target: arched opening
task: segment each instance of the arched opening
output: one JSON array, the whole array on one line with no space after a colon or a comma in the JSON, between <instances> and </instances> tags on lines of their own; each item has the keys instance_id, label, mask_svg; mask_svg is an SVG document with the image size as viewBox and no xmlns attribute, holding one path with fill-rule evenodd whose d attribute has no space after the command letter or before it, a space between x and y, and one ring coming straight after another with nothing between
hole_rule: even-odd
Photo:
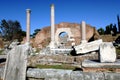
<instances>
[{"instance_id":1,"label":"arched opening","mask_svg":"<svg viewBox=\"0 0 120 80\"><path fill-rule=\"evenodd\" d=\"M65 43L67 43L68 39L68 34L65 32L61 32L59 35L59 41L64 44Z\"/></svg>"},{"instance_id":2,"label":"arched opening","mask_svg":"<svg viewBox=\"0 0 120 80\"><path fill-rule=\"evenodd\" d=\"M55 34L55 38L56 46L59 48L71 48L71 45L73 41L71 41L71 39L73 36L71 32L70 28L58 28Z\"/></svg>"},{"instance_id":3,"label":"arched opening","mask_svg":"<svg viewBox=\"0 0 120 80\"><path fill-rule=\"evenodd\" d=\"M59 41L61 45L61 46L65 46L68 41L68 33L64 32L61 32L59 35Z\"/></svg>"},{"instance_id":4,"label":"arched opening","mask_svg":"<svg viewBox=\"0 0 120 80\"><path fill-rule=\"evenodd\" d=\"M64 38L68 36L69 35L65 32L61 32L59 35L60 38Z\"/></svg>"}]
</instances>

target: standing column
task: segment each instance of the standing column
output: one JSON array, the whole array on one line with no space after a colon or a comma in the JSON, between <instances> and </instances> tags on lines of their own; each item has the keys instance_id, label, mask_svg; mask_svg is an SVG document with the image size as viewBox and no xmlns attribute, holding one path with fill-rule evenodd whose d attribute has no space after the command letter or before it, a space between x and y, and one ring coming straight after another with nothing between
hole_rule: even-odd
<instances>
[{"instance_id":1,"label":"standing column","mask_svg":"<svg viewBox=\"0 0 120 80\"><path fill-rule=\"evenodd\" d=\"M27 38L27 42L30 42L30 15L31 11L32 10L28 9L26 11L27 18L26 22L27 32L26 36Z\"/></svg>"},{"instance_id":2,"label":"standing column","mask_svg":"<svg viewBox=\"0 0 120 80\"><path fill-rule=\"evenodd\" d=\"M54 41L55 37L55 23L54 10L54 4L52 4L51 7L51 40L50 47L53 48L55 47L55 41L54 43L55 39Z\"/></svg>"},{"instance_id":3,"label":"standing column","mask_svg":"<svg viewBox=\"0 0 120 80\"><path fill-rule=\"evenodd\" d=\"M82 21L81 25L82 23L81 30L81 43L86 43L87 42L86 37L86 25L85 21Z\"/></svg>"}]
</instances>

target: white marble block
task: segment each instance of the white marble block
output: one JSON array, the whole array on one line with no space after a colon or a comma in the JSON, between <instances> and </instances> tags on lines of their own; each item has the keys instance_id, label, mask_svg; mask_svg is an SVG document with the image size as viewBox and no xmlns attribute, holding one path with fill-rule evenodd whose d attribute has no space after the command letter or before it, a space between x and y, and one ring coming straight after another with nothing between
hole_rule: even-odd
<instances>
[{"instance_id":1,"label":"white marble block","mask_svg":"<svg viewBox=\"0 0 120 80\"><path fill-rule=\"evenodd\" d=\"M100 50L99 54L100 62L115 62L116 60L116 50L112 43L113 42L102 42L104 43L100 44Z\"/></svg>"},{"instance_id":2,"label":"white marble block","mask_svg":"<svg viewBox=\"0 0 120 80\"><path fill-rule=\"evenodd\" d=\"M77 46L75 46L76 54L86 54L86 53L94 51L99 50L99 46L102 42L102 39L98 39L100 40L91 41L93 42L83 43Z\"/></svg>"}]
</instances>

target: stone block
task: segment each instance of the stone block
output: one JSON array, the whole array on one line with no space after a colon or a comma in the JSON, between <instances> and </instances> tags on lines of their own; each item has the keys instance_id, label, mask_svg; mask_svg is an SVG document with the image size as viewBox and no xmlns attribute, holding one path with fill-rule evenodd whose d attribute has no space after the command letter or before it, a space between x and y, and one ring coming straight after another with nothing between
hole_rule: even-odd
<instances>
[{"instance_id":1,"label":"stone block","mask_svg":"<svg viewBox=\"0 0 120 80\"><path fill-rule=\"evenodd\" d=\"M37 69L33 68L35 69L30 68L27 70L27 74L28 80L120 80L120 75L119 77L120 73L114 73L100 72L89 72L75 71L69 70L55 69L41 69L35 68Z\"/></svg>"},{"instance_id":2,"label":"stone block","mask_svg":"<svg viewBox=\"0 0 120 80\"><path fill-rule=\"evenodd\" d=\"M3 78L4 68L5 67L0 67L0 78Z\"/></svg>"},{"instance_id":3,"label":"stone block","mask_svg":"<svg viewBox=\"0 0 120 80\"><path fill-rule=\"evenodd\" d=\"M112 43L113 42L102 42L104 43L100 44L99 56L100 62L115 62L116 60L116 50Z\"/></svg>"},{"instance_id":4,"label":"stone block","mask_svg":"<svg viewBox=\"0 0 120 80\"><path fill-rule=\"evenodd\" d=\"M3 80L26 80L26 75L27 61L27 56L30 52L30 48L29 43L25 43L27 44L20 45L15 47L10 51L9 52L7 55L7 58L5 66Z\"/></svg>"},{"instance_id":5,"label":"stone block","mask_svg":"<svg viewBox=\"0 0 120 80\"><path fill-rule=\"evenodd\" d=\"M120 80L120 73L104 73L105 75L105 80Z\"/></svg>"},{"instance_id":6,"label":"stone block","mask_svg":"<svg viewBox=\"0 0 120 80\"><path fill-rule=\"evenodd\" d=\"M84 80L104 80L103 73L97 73L87 72L89 73L84 73Z\"/></svg>"},{"instance_id":7,"label":"stone block","mask_svg":"<svg viewBox=\"0 0 120 80\"><path fill-rule=\"evenodd\" d=\"M27 73L27 77L35 78L39 78L42 79L40 78L47 80L70 80L70 77L69 77L72 71L73 70L68 70L54 69L30 69L32 68L28 69Z\"/></svg>"},{"instance_id":8,"label":"stone block","mask_svg":"<svg viewBox=\"0 0 120 80\"><path fill-rule=\"evenodd\" d=\"M86 60L82 62L82 67L87 68L116 68L120 69L120 59L117 59L116 62L112 63L101 63L97 60Z\"/></svg>"},{"instance_id":9,"label":"stone block","mask_svg":"<svg viewBox=\"0 0 120 80\"><path fill-rule=\"evenodd\" d=\"M93 42L85 43L83 45L83 43L77 46L75 46L76 53L79 54L83 54L94 51L99 50L99 46L102 42L102 39L98 39L100 40L91 41Z\"/></svg>"}]
</instances>

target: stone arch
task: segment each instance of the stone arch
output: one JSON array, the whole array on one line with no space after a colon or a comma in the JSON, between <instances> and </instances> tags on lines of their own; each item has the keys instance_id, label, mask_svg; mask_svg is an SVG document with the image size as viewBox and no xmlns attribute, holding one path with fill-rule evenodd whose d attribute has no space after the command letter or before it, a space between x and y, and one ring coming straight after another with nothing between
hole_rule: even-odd
<instances>
[{"instance_id":1,"label":"stone arch","mask_svg":"<svg viewBox=\"0 0 120 80\"><path fill-rule=\"evenodd\" d=\"M73 35L70 29L71 28L58 28L55 33L55 43L58 45L56 46L60 45L59 39L59 35L64 32L66 32L68 35L68 41L70 41L73 37Z\"/></svg>"},{"instance_id":2,"label":"stone arch","mask_svg":"<svg viewBox=\"0 0 120 80\"><path fill-rule=\"evenodd\" d=\"M59 42L62 44L68 43L67 42L69 38L68 33L66 32L61 32L58 37L59 38Z\"/></svg>"}]
</instances>

